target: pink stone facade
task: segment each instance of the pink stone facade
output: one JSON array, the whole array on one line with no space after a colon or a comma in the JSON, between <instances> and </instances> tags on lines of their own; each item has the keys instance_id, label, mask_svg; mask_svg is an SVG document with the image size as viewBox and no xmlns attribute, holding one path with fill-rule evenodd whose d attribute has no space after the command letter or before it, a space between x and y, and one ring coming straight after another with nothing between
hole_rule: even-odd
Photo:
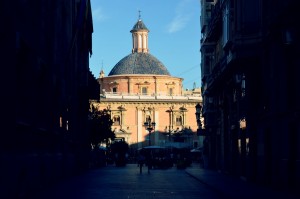
<instances>
[{"instance_id":1,"label":"pink stone facade","mask_svg":"<svg viewBox=\"0 0 300 199\"><path fill-rule=\"evenodd\" d=\"M107 109L111 110L111 116L114 122L112 127L117 137L122 137L133 147L138 148L150 145L169 146L192 147L201 145L199 138L196 134L197 128L195 113L195 107L197 103L202 103L200 92L189 92L182 91L182 79L177 77L158 75L133 75L127 76L118 75L99 78L101 93L100 101L92 102L92 106L96 107L100 110ZM151 141L149 143L149 133L144 124L150 116L152 122L156 123L155 129L151 132L150 137ZM174 132L182 133L183 142L179 143L174 142ZM143 87L147 87L147 93L142 92ZM173 93L169 93L171 87Z\"/></svg>"},{"instance_id":2,"label":"pink stone facade","mask_svg":"<svg viewBox=\"0 0 300 199\"><path fill-rule=\"evenodd\" d=\"M195 107L198 103L202 103L200 89L187 92L182 90L182 78L171 76L163 64L149 53L148 44L148 29L140 18L131 31L133 41L132 54L127 56L118 62L107 77L104 76L104 71L102 70L98 79L100 86L100 100L91 102L91 106L97 107L100 110L109 109L111 113L111 117L114 122L112 127L117 137L123 137L130 146L134 148L139 148L150 145L184 147L188 147L193 148L202 144L200 137L196 135L197 129L197 124L195 114ZM155 122L155 128L149 132L144 124L151 117L151 122ZM178 142L178 137L180 137L180 142Z\"/></svg>"},{"instance_id":3,"label":"pink stone facade","mask_svg":"<svg viewBox=\"0 0 300 199\"><path fill-rule=\"evenodd\" d=\"M161 75L152 76L146 75L129 75L131 76L126 75L122 76L123 75L117 75L115 76L110 76L103 78L99 78L100 88L100 93L103 94L106 92L124 93L133 94L156 95L182 95L182 78L173 77L169 76ZM143 93L143 89L145 89L144 91Z\"/></svg>"}]
</instances>

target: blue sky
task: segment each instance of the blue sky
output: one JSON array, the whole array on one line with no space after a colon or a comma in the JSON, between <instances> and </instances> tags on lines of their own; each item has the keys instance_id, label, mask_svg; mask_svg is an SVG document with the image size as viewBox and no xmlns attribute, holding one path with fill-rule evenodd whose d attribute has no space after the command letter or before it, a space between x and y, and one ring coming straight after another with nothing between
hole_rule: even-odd
<instances>
[{"instance_id":1,"label":"blue sky","mask_svg":"<svg viewBox=\"0 0 300 199\"><path fill-rule=\"evenodd\" d=\"M195 81L197 87L201 87L200 54L200 4L199 0L91 0L94 30L93 35L93 53L90 59L90 70L97 79L102 66L106 76L114 66L123 58L131 53L132 45L132 37L130 31L139 18L139 9L141 12L141 19L150 31L148 40L150 53L163 63L170 72L172 76L184 78L183 85L184 89L192 89Z\"/></svg>"}]
</instances>

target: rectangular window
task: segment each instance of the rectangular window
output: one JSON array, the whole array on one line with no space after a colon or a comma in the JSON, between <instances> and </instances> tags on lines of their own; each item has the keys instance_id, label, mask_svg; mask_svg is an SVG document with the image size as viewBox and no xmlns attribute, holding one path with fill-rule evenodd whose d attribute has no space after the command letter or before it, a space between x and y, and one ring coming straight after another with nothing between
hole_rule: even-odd
<instances>
[{"instance_id":1,"label":"rectangular window","mask_svg":"<svg viewBox=\"0 0 300 199\"><path fill-rule=\"evenodd\" d=\"M169 88L169 95L172 96L173 94L173 88Z\"/></svg>"},{"instance_id":2,"label":"rectangular window","mask_svg":"<svg viewBox=\"0 0 300 199\"><path fill-rule=\"evenodd\" d=\"M147 95L147 87L142 87L142 93L143 95Z\"/></svg>"},{"instance_id":3,"label":"rectangular window","mask_svg":"<svg viewBox=\"0 0 300 199\"><path fill-rule=\"evenodd\" d=\"M59 121L59 127L61 127L62 129L63 125L63 120L62 116L60 116Z\"/></svg>"},{"instance_id":4,"label":"rectangular window","mask_svg":"<svg viewBox=\"0 0 300 199\"><path fill-rule=\"evenodd\" d=\"M117 88L115 86L113 89L113 93L116 93L117 92Z\"/></svg>"},{"instance_id":5,"label":"rectangular window","mask_svg":"<svg viewBox=\"0 0 300 199\"><path fill-rule=\"evenodd\" d=\"M227 6L226 6L224 11L223 18L223 47L225 47L229 39L229 11Z\"/></svg>"},{"instance_id":6,"label":"rectangular window","mask_svg":"<svg viewBox=\"0 0 300 199\"><path fill-rule=\"evenodd\" d=\"M210 65L211 61L210 63L211 57L212 56L205 56L205 66L210 66Z\"/></svg>"},{"instance_id":7,"label":"rectangular window","mask_svg":"<svg viewBox=\"0 0 300 199\"><path fill-rule=\"evenodd\" d=\"M181 116L177 116L176 119L176 124L177 126L181 126L182 124L182 117Z\"/></svg>"}]
</instances>

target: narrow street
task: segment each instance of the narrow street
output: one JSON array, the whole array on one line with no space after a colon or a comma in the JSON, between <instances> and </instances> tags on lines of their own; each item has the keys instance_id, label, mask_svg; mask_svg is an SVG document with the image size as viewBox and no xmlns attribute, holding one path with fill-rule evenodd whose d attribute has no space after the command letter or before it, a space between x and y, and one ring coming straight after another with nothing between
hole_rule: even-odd
<instances>
[{"instance_id":1,"label":"narrow street","mask_svg":"<svg viewBox=\"0 0 300 199\"><path fill-rule=\"evenodd\" d=\"M209 187L190 176L183 170L179 170L175 167L164 170L150 170L149 175L146 167L143 167L143 171L141 175L139 172L139 167L135 164L129 164L128 166L122 167L109 166L90 171L86 174L74 177L42 192L37 195L34 199L51 199L55 198L72 199L101 199L118 199L139 198L143 199L152 198L158 198L165 199L169 198L180 199L200 199L217 199L222 197Z\"/></svg>"}]
</instances>

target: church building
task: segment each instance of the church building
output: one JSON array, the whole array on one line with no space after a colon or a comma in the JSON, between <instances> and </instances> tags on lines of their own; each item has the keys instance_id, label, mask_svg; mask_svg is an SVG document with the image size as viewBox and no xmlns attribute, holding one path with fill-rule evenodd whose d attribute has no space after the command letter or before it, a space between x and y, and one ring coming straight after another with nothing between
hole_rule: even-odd
<instances>
[{"instance_id":1,"label":"church building","mask_svg":"<svg viewBox=\"0 0 300 199\"><path fill-rule=\"evenodd\" d=\"M100 99L96 101L91 101L90 105L100 110L106 109L110 111L113 122L112 129L115 133L117 137L123 138L131 147L136 149L147 146L176 147L182 148L183 147L192 148L202 146L201 139L197 134L197 125L195 113L196 111L195 107L198 103L202 104L200 89L194 89L188 92L184 91L182 86L183 78L172 76L163 63L151 54L148 47L148 34L150 32L140 17L131 30L132 36L132 53L126 56L118 62L106 76L102 69L98 80L100 87Z\"/></svg>"}]
</instances>

